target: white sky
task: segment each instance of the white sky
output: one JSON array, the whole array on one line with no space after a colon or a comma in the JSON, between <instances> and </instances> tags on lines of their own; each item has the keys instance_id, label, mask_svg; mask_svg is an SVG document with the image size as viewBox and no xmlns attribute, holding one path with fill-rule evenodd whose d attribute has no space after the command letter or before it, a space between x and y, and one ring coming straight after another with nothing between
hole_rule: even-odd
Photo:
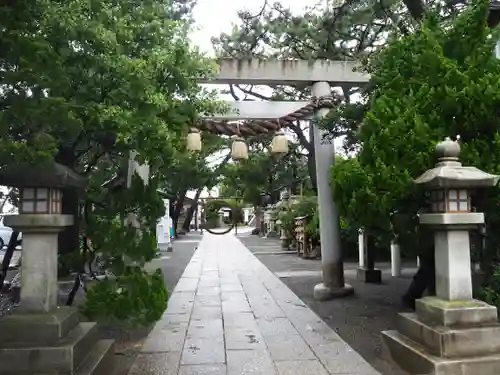
<instances>
[{"instance_id":1,"label":"white sky","mask_svg":"<svg viewBox=\"0 0 500 375\"><path fill-rule=\"evenodd\" d=\"M248 10L252 13L256 13L260 11L264 2L263 0L199 0L194 10L194 17L198 30L193 33L191 39L204 53L212 53L211 37L218 36L223 32L230 33L234 24L238 21L237 10ZM289 8L294 12L300 12L306 7L317 3L321 0L280 0L281 4ZM268 2L271 4L275 1L271 0Z\"/></svg>"}]
</instances>

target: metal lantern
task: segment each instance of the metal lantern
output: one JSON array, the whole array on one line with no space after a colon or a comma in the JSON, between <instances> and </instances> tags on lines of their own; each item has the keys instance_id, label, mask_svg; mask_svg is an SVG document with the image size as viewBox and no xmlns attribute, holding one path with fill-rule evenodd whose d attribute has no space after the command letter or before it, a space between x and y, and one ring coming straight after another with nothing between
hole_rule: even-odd
<instances>
[{"instance_id":1,"label":"metal lantern","mask_svg":"<svg viewBox=\"0 0 500 375\"><path fill-rule=\"evenodd\" d=\"M187 137L187 149L193 151L201 151L202 148L201 135L199 130L195 128L191 128Z\"/></svg>"},{"instance_id":2,"label":"metal lantern","mask_svg":"<svg viewBox=\"0 0 500 375\"><path fill-rule=\"evenodd\" d=\"M283 154L288 153L289 148L288 144L288 140L283 130L281 129L279 130L278 130L273 138L271 146L271 152L275 154Z\"/></svg>"},{"instance_id":3,"label":"metal lantern","mask_svg":"<svg viewBox=\"0 0 500 375\"><path fill-rule=\"evenodd\" d=\"M233 139L231 150L231 157L236 160L241 160L248 159L248 147L244 139L236 135Z\"/></svg>"}]
</instances>

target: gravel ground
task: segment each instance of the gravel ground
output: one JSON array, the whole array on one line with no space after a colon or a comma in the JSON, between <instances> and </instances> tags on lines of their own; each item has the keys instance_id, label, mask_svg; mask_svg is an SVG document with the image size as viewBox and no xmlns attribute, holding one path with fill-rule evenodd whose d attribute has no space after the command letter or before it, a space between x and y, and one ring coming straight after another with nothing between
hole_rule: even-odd
<instances>
[{"instance_id":1,"label":"gravel ground","mask_svg":"<svg viewBox=\"0 0 500 375\"><path fill-rule=\"evenodd\" d=\"M395 319L398 313L406 310L400 304L401 296L406 290L411 280L412 270L406 270L402 278L394 278L384 272L382 285L367 284L356 280L355 271L358 266L354 263L345 263L346 282L354 287L355 295L345 298L322 302L315 301L313 297L313 287L321 281L321 276L293 276L280 278L283 282L333 329L355 350L360 354L374 367L384 375L407 375L402 370L385 360L382 353L382 342L381 331L395 328ZM293 255L281 255L261 254L266 248L271 251L279 245L278 241L274 239L264 239L257 236L243 236L237 236L252 252L256 253L257 258L272 271L276 273L290 271L319 271L321 267L321 260L305 260ZM377 266L387 272L388 263L382 263Z\"/></svg>"}]
</instances>

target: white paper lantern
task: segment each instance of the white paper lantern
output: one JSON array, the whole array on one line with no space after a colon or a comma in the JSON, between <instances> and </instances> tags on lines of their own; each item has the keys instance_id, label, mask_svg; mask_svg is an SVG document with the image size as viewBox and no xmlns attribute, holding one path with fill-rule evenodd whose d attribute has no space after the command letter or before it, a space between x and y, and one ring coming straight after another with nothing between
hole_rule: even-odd
<instances>
[{"instance_id":1,"label":"white paper lantern","mask_svg":"<svg viewBox=\"0 0 500 375\"><path fill-rule=\"evenodd\" d=\"M191 151L201 151L202 148L201 135L199 130L195 128L191 128L187 137L187 149Z\"/></svg>"},{"instance_id":2,"label":"white paper lantern","mask_svg":"<svg viewBox=\"0 0 500 375\"><path fill-rule=\"evenodd\" d=\"M271 152L275 154L283 154L288 153L289 149L288 142L288 140L283 130L281 129L279 130L278 130L273 138L271 146Z\"/></svg>"},{"instance_id":3,"label":"white paper lantern","mask_svg":"<svg viewBox=\"0 0 500 375\"><path fill-rule=\"evenodd\" d=\"M248 147L244 139L236 136L233 140L232 144L231 153L231 157L236 160L243 160L248 159Z\"/></svg>"}]
</instances>

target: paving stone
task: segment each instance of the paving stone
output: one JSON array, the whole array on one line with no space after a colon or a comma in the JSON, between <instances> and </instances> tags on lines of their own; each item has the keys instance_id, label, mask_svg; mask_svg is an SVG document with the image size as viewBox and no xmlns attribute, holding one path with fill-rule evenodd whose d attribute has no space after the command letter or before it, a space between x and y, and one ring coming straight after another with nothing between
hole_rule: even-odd
<instances>
[{"instance_id":1,"label":"paving stone","mask_svg":"<svg viewBox=\"0 0 500 375\"><path fill-rule=\"evenodd\" d=\"M301 335L304 340L311 347L314 352L314 347L334 344L343 345L347 345L336 333L332 331L328 333L321 333L314 331L309 332L301 333Z\"/></svg>"},{"instance_id":2,"label":"paving stone","mask_svg":"<svg viewBox=\"0 0 500 375\"><path fill-rule=\"evenodd\" d=\"M251 308L256 318L264 318L268 319L275 318L286 318L287 316L279 307L274 301L259 302L257 303L250 301Z\"/></svg>"},{"instance_id":3,"label":"paving stone","mask_svg":"<svg viewBox=\"0 0 500 375\"><path fill-rule=\"evenodd\" d=\"M221 283L221 291L227 292L236 291L243 291L243 288L241 284L239 283Z\"/></svg>"},{"instance_id":4,"label":"paving stone","mask_svg":"<svg viewBox=\"0 0 500 375\"><path fill-rule=\"evenodd\" d=\"M200 338L211 337L222 338L224 333L222 319L214 319L210 320L191 320L187 332L187 336L191 338Z\"/></svg>"},{"instance_id":5,"label":"paving stone","mask_svg":"<svg viewBox=\"0 0 500 375\"><path fill-rule=\"evenodd\" d=\"M160 321L159 324L166 325L170 324L171 323L180 323L184 322L187 323L190 321L191 313L178 314L174 314L166 312L165 312Z\"/></svg>"},{"instance_id":6,"label":"paving stone","mask_svg":"<svg viewBox=\"0 0 500 375\"><path fill-rule=\"evenodd\" d=\"M247 297L244 291L231 291L229 292L221 292L221 300L224 301L247 301Z\"/></svg>"},{"instance_id":7,"label":"paving stone","mask_svg":"<svg viewBox=\"0 0 500 375\"><path fill-rule=\"evenodd\" d=\"M194 304L194 302L189 300L176 300L178 301L173 301L168 303L167 309L165 313L168 314L177 314L175 315L184 314L190 314L193 308Z\"/></svg>"},{"instance_id":8,"label":"paving stone","mask_svg":"<svg viewBox=\"0 0 500 375\"><path fill-rule=\"evenodd\" d=\"M199 288L206 287L218 287L220 284L219 279L216 277L203 277L203 275L200 279L198 286Z\"/></svg>"},{"instance_id":9,"label":"paving stone","mask_svg":"<svg viewBox=\"0 0 500 375\"><path fill-rule=\"evenodd\" d=\"M327 346L321 346L314 348L314 351L324 366L330 373L335 374L371 375L379 375L381 374L372 367L356 352L346 344L342 345L331 344Z\"/></svg>"},{"instance_id":10,"label":"paving stone","mask_svg":"<svg viewBox=\"0 0 500 375\"><path fill-rule=\"evenodd\" d=\"M187 338L182 352L181 363L183 365L210 364L223 364L225 361L225 353L224 342L222 338L208 337L210 338Z\"/></svg>"},{"instance_id":11,"label":"paving stone","mask_svg":"<svg viewBox=\"0 0 500 375\"><path fill-rule=\"evenodd\" d=\"M263 336L282 335L294 335L298 334L297 330L294 327L290 321L286 318L272 318L264 319L266 318L257 319L257 323L261 332Z\"/></svg>"},{"instance_id":12,"label":"paving stone","mask_svg":"<svg viewBox=\"0 0 500 375\"><path fill-rule=\"evenodd\" d=\"M221 297L218 295L199 295L195 297L194 306L221 306Z\"/></svg>"},{"instance_id":13,"label":"paving stone","mask_svg":"<svg viewBox=\"0 0 500 375\"><path fill-rule=\"evenodd\" d=\"M222 319L222 311L220 306L197 306L193 309L192 313L191 320L202 320L206 321L216 319Z\"/></svg>"},{"instance_id":14,"label":"paving stone","mask_svg":"<svg viewBox=\"0 0 500 375\"><path fill-rule=\"evenodd\" d=\"M289 361L275 362L279 375L330 375L328 373L320 362L316 360L307 360L303 361Z\"/></svg>"},{"instance_id":15,"label":"paving stone","mask_svg":"<svg viewBox=\"0 0 500 375\"><path fill-rule=\"evenodd\" d=\"M245 300L232 300L234 301L228 300L230 301L223 301L222 304L222 308L223 312L227 313L236 312L251 312L252 310L250 307L249 303Z\"/></svg>"},{"instance_id":16,"label":"paving stone","mask_svg":"<svg viewBox=\"0 0 500 375\"><path fill-rule=\"evenodd\" d=\"M227 373L226 364L217 364L213 365L207 364L209 365L182 365L180 366L178 375L226 375Z\"/></svg>"},{"instance_id":17,"label":"paving stone","mask_svg":"<svg viewBox=\"0 0 500 375\"><path fill-rule=\"evenodd\" d=\"M196 295L220 295L220 287L202 287L197 289Z\"/></svg>"},{"instance_id":18,"label":"paving stone","mask_svg":"<svg viewBox=\"0 0 500 375\"><path fill-rule=\"evenodd\" d=\"M255 317L252 313L244 312L234 312L230 313L223 313L224 327L227 328L246 328L253 329L253 328L257 329L258 327Z\"/></svg>"},{"instance_id":19,"label":"paving stone","mask_svg":"<svg viewBox=\"0 0 500 375\"><path fill-rule=\"evenodd\" d=\"M274 365L267 351L263 350L227 350L227 375L277 375Z\"/></svg>"},{"instance_id":20,"label":"paving stone","mask_svg":"<svg viewBox=\"0 0 500 375\"><path fill-rule=\"evenodd\" d=\"M220 278L219 278L221 286L223 284L236 284L240 283L240 280L238 278L238 276L234 275L234 273L233 271L229 271L223 272L224 271L219 271Z\"/></svg>"},{"instance_id":21,"label":"paving stone","mask_svg":"<svg viewBox=\"0 0 500 375\"><path fill-rule=\"evenodd\" d=\"M138 354L133 365L127 375L177 375L177 371L180 359L180 352L176 352L172 353Z\"/></svg>"},{"instance_id":22,"label":"paving stone","mask_svg":"<svg viewBox=\"0 0 500 375\"><path fill-rule=\"evenodd\" d=\"M282 335L280 336L267 336L264 338L271 356L274 361L284 361L292 359L300 360L304 359L316 359L315 355L304 341L300 335Z\"/></svg>"},{"instance_id":23,"label":"paving stone","mask_svg":"<svg viewBox=\"0 0 500 375\"><path fill-rule=\"evenodd\" d=\"M174 292L183 292L196 291L198 285L199 279L197 278L185 278L181 277L178 282L174 290Z\"/></svg>"},{"instance_id":24,"label":"paving stone","mask_svg":"<svg viewBox=\"0 0 500 375\"><path fill-rule=\"evenodd\" d=\"M180 352L182 350L186 336L188 323L173 323L166 325L158 324L151 332L145 342L141 350L143 353L172 352Z\"/></svg>"},{"instance_id":25,"label":"paving stone","mask_svg":"<svg viewBox=\"0 0 500 375\"><path fill-rule=\"evenodd\" d=\"M199 278L201 275L201 269L199 266L191 267L189 264L184 271L181 277L184 278Z\"/></svg>"},{"instance_id":26,"label":"paving stone","mask_svg":"<svg viewBox=\"0 0 500 375\"><path fill-rule=\"evenodd\" d=\"M171 293L170 298L169 296L169 301L173 301L178 299L185 300L189 300L194 301L196 291L181 291L179 292L175 292Z\"/></svg>"},{"instance_id":27,"label":"paving stone","mask_svg":"<svg viewBox=\"0 0 500 375\"><path fill-rule=\"evenodd\" d=\"M240 328L225 328L225 341L227 350L253 350L258 349L265 350L266 348L262 335L258 329Z\"/></svg>"}]
</instances>

